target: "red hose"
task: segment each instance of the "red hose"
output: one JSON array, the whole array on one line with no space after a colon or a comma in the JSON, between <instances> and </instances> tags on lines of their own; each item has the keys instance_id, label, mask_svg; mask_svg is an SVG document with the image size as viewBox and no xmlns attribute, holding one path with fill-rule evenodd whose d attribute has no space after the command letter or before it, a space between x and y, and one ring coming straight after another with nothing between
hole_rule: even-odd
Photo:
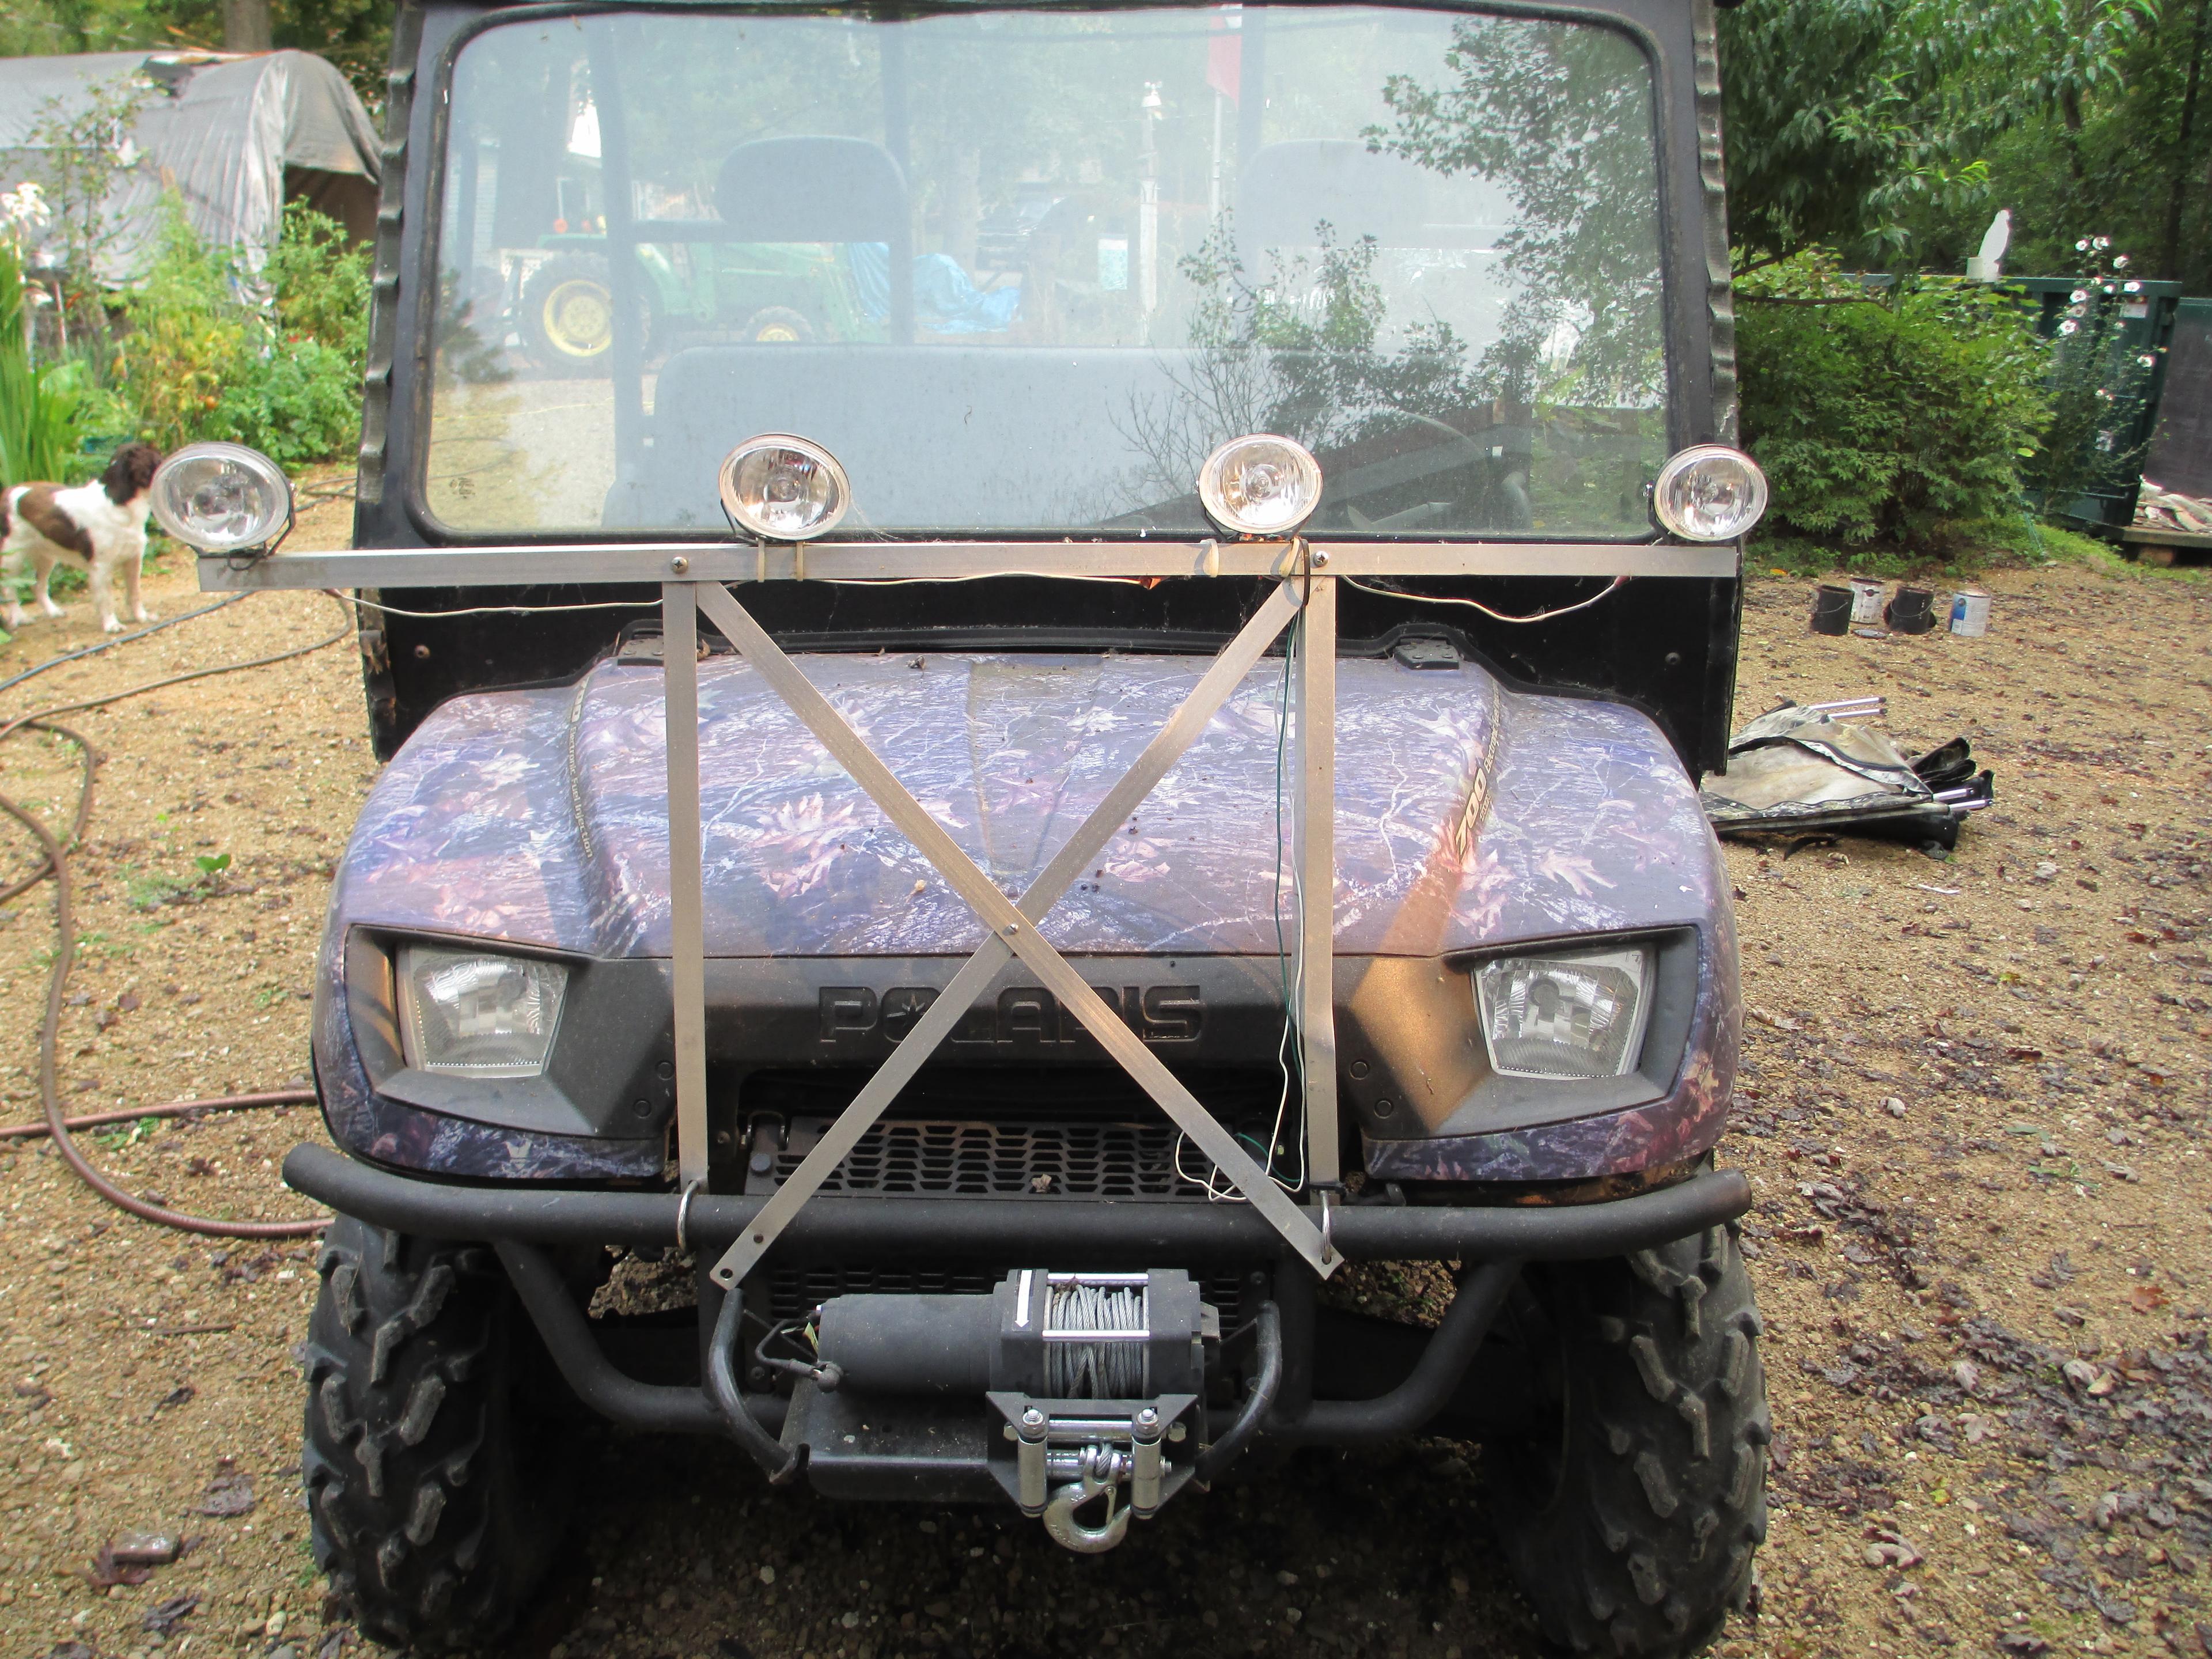
<instances>
[{"instance_id":1,"label":"red hose","mask_svg":"<svg viewBox=\"0 0 2212 1659\"><path fill-rule=\"evenodd\" d=\"M71 1131L150 1118L195 1117L212 1112L314 1103L318 1097L313 1090L297 1089L173 1102L147 1108L118 1109L64 1118L65 1126ZM0 1126L0 1139L39 1138L51 1133L46 1122Z\"/></svg>"},{"instance_id":2,"label":"red hose","mask_svg":"<svg viewBox=\"0 0 2212 1659\"><path fill-rule=\"evenodd\" d=\"M40 1032L40 1088L45 1115L44 1129L75 1173L107 1203L142 1219L198 1235L255 1239L294 1238L317 1235L331 1223L328 1216L291 1221L234 1221L190 1214L131 1195L112 1181L78 1149L60 1107L55 1056L66 980L74 963L75 937L71 908L72 889L66 856L60 843L41 821L4 795L0 795L0 809L18 820L37 840L46 859L46 867L31 878L49 875L55 883L57 944ZM35 714L0 726L0 738L26 728L54 730L77 744L85 756L85 774L76 822L82 824L88 815L94 770L91 749L82 737L64 728L46 726ZM179 1115L196 1103L182 1102L169 1110L130 1114L133 1116Z\"/></svg>"}]
</instances>

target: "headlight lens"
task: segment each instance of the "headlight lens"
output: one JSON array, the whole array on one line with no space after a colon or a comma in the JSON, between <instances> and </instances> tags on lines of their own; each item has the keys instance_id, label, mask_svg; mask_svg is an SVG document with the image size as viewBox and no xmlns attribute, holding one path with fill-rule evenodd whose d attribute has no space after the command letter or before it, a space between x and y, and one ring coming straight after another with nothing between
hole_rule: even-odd
<instances>
[{"instance_id":1,"label":"headlight lens","mask_svg":"<svg viewBox=\"0 0 2212 1659\"><path fill-rule=\"evenodd\" d=\"M399 983L405 1058L409 1066L429 1072L487 1077L524 1077L542 1075L558 1018L568 969L558 963L428 945L404 945L399 950Z\"/></svg>"},{"instance_id":2,"label":"headlight lens","mask_svg":"<svg viewBox=\"0 0 2212 1659\"><path fill-rule=\"evenodd\" d=\"M818 537L833 528L844 515L850 501L849 483L842 465L823 447L801 438L767 434L742 444L724 460L720 477L720 500L733 522L764 540L798 541Z\"/></svg>"},{"instance_id":3,"label":"headlight lens","mask_svg":"<svg viewBox=\"0 0 2212 1659\"><path fill-rule=\"evenodd\" d=\"M283 469L260 452L225 441L185 446L167 456L156 471L149 491L151 512L167 534L203 553L226 554L264 547L289 526L293 514L293 493Z\"/></svg>"},{"instance_id":4,"label":"headlight lens","mask_svg":"<svg viewBox=\"0 0 2212 1659\"><path fill-rule=\"evenodd\" d=\"M1474 976L1478 1011L1492 1070L1503 1075L1555 1079L1583 1079L1623 1076L1634 1068L1640 1056L1652 977L1650 952L1641 946L1567 954L1500 957L1479 965Z\"/></svg>"},{"instance_id":5,"label":"headlight lens","mask_svg":"<svg viewBox=\"0 0 2212 1659\"><path fill-rule=\"evenodd\" d=\"M1762 517L1769 499L1768 485L1760 469L1747 455L1723 445L1700 445L1678 453L1663 465L1654 487L1653 508L1662 526L1676 536L1695 542L1718 543L1734 540L1748 532Z\"/></svg>"},{"instance_id":6,"label":"headlight lens","mask_svg":"<svg viewBox=\"0 0 2212 1659\"><path fill-rule=\"evenodd\" d=\"M1202 465L1197 483L1202 504L1209 517L1223 530L1246 536L1288 536L1304 524L1317 507L1322 483L1319 465L1308 451L1292 441L1271 434L1257 434L1234 439L1216 449Z\"/></svg>"}]
</instances>

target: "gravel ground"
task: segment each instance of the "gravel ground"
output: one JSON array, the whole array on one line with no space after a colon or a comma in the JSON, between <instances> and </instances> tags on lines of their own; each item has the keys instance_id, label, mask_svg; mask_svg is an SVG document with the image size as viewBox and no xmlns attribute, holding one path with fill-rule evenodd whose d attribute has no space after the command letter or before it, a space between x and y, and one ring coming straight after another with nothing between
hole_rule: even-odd
<instances>
[{"instance_id":1,"label":"gravel ground","mask_svg":"<svg viewBox=\"0 0 2212 1659\"><path fill-rule=\"evenodd\" d=\"M1909 745L1966 733L1996 774L2000 805L1977 817L1951 860L1860 842L1783 854L1731 848L1752 1013L1743 1102L1723 1157L1751 1171L1759 1201L1745 1230L1766 1319L1777 1435L1761 1608L1723 1635L1722 1654L2212 1652L2203 1563L2212 1549L2212 1249L2207 1249L2208 781L2212 781L2212 588L2072 566L1996 573L1988 639L1821 640L1804 632L1807 583L1762 580L1748 599L1741 709L1881 690ZM1481 1525L1479 1451L1432 1441L1380 1457L1305 1456L1171 1508L1109 1558L1069 1558L1010 1515L836 1506L767 1491L724 1447L595 1433L583 1444L574 1542L512 1651L535 1659L837 1659L1093 1652L1534 1654L1541 1647ZM0 1627L10 1654L335 1658L356 1638L324 1600L298 1495L298 1343L315 1280L311 1245L242 1246L156 1231L106 1211L34 1140L0 1149ZM327 874L373 774L351 654L335 650L73 717L102 756L95 815L79 860L81 958L63 1036L64 1090L79 1110L282 1085L303 1074L310 961ZM301 1215L272 1169L314 1116L262 1111L106 1134L100 1153L128 1186L219 1214ZM0 716L320 637L336 614L318 595L268 595L0 695ZM35 1117L35 1035L51 930L45 889L0 908L0 1119ZM0 788L62 823L73 805L73 751L24 736L0 755ZM102 1589L98 1552L131 1531L194 1540L184 1559ZM0 677L92 636L82 602L0 651ZM1341 1293L1413 1318L1434 1306L1432 1279L1376 1271ZM161 610L194 603L180 570L151 584ZM28 868L29 840L9 830L0 872Z\"/></svg>"}]
</instances>

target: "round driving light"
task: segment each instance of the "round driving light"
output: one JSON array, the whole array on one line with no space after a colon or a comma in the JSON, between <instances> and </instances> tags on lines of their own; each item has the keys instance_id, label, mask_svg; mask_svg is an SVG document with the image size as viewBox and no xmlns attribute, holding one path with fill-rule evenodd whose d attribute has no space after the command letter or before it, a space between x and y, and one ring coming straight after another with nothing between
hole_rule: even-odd
<instances>
[{"instance_id":1,"label":"round driving light","mask_svg":"<svg viewBox=\"0 0 2212 1659\"><path fill-rule=\"evenodd\" d=\"M1294 441L1271 434L1256 434L1234 439L1214 450L1200 469L1197 485L1205 512L1221 529L1247 537L1290 536L1310 518L1318 505L1322 483L1320 467L1311 453Z\"/></svg>"},{"instance_id":2,"label":"round driving light","mask_svg":"<svg viewBox=\"0 0 2212 1659\"><path fill-rule=\"evenodd\" d=\"M720 471L720 495L726 513L736 524L764 540L799 541L820 536L833 528L842 518L850 502L849 483L842 467L829 452L807 440L783 434L763 434L742 444L727 456Z\"/></svg>"},{"instance_id":3,"label":"round driving light","mask_svg":"<svg viewBox=\"0 0 2212 1659\"><path fill-rule=\"evenodd\" d=\"M256 450L228 442L205 442L183 447L166 458L156 471L149 489L151 512L166 533L204 554L225 554L263 549L289 529L293 519L293 494L287 477L278 465Z\"/></svg>"},{"instance_id":4,"label":"round driving light","mask_svg":"<svg viewBox=\"0 0 2212 1659\"><path fill-rule=\"evenodd\" d=\"M1748 455L1722 445L1699 445L1678 453L1663 465L1654 487L1652 508L1663 528L1683 539L1705 544L1734 541L1751 530L1762 516L1768 502L1768 485L1761 471Z\"/></svg>"}]
</instances>

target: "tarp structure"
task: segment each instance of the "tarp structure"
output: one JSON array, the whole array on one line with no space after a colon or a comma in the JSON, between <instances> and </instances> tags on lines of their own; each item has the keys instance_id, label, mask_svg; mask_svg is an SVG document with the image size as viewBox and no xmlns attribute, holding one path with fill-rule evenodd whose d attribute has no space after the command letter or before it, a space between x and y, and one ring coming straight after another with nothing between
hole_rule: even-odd
<instances>
[{"instance_id":1,"label":"tarp structure","mask_svg":"<svg viewBox=\"0 0 2212 1659\"><path fill-rule=\"evenodd\" d=\"M47 176L41 151L51 131L89 112L106 89L129 84L137 94L137 119L116 146L122 160L105 207L116 234L100 253L100 279L109 285L125 286L144 274L155 254L164 191L178 191L191 224L210 245L242 248L256 270L279 233L283 204L299 198L340 222L356 240L373 234L380 160L375 130L358 96L334 66L310 52L279 51L250 55L137 52L0 59L0 190Z\"/></svg>"}]
</instances>

